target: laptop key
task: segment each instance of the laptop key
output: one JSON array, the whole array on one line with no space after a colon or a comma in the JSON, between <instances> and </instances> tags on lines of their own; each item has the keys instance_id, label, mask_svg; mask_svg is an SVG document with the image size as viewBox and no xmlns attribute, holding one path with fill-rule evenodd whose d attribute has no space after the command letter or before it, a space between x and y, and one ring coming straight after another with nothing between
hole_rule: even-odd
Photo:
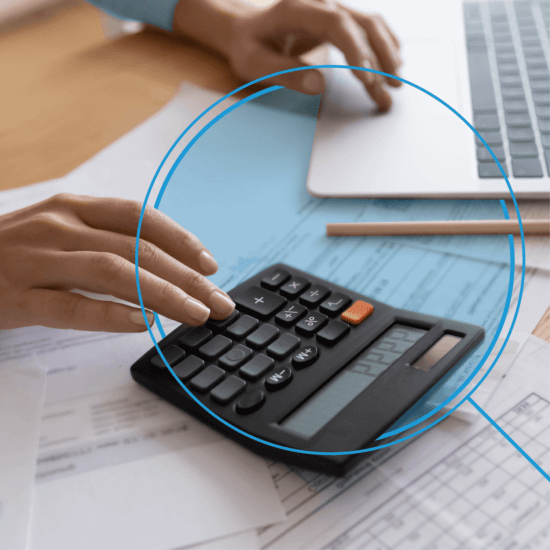
<instances>
[{"instance_id":1,"label":"laptop key","mask_svg":"<svg viewBox=\"0 0 550 550\"><path fill-rule=\"evenodd\" d=\"M479 131L484 130L498 130L500 127L498 116L496 112L492 113L486 113L474 114L474 124L475 128Z\"/></svg>"},{"instance_id":2,"label":"laptop key","mask_svg":"<svg viewBox=\"0 0 550 550\"><path fill-rule=\"evenodd\" d=\"M535 143L531 142L532 143L510 143L510 153L513 158L521 158L534 157L538 156L538 152Z\"/></svg>"},{"instance_id":3,"label":"laptop key","mask_svg":"<svg viewBox=\"0 0 550 550\"><path fill-rule=\"evenodd\" d=\"M543 177L541 162L538 158L512 158L512 169L514 177L524 178L525 177Z\"/></svg>"},{"instance_id":4,"label":"laptop key","mask_svg":"<svg viewBox=\"0 0 550 550\"><path fill-rule=\"evenodd\" d=\"M511 74L501 75L500 78L500 82L502 87L509 87L513 86L514 87L519 86L522 84L522 80L520 75L519 74Z\"/></svg>"},{"instance_id":5,"label":"laptop key","mask_svg":"<svg viewBox=\"0 0 550 550\"><path fill-rule=\"evenodd\" d=\"M508 127L517 128L523 128L531 126L531 119L528 113L508 113L505 118Z\"/></svg>"},{"instance_id":6,"label":"laptop key","mask_svg":"<svg viewBox=\"0 0 550 550\"><path fill-rule=\"evenodd\" d=\"M539 129L542 134L546 134L550 133L550 120L546 119L539 119L538 121Z\"/></svg>"},{"instance_id":7,"label":"laptop key","mask_svg":"<svg viewBox=\"0 0 550 550\"><path fill-rule=\"evenodd\" d=\"M501 94L503 99L510 100L525 100L525 96L524 91L522 87L511 87L509 88L501 88Z\"/></svg>"},{"instance_id":8,"label":"laptop key","mask_svg":"<svg viewBox=\"0 0 550 550\"><path fill-rule=\"evenodd\" d=\"M507 113L509 112L513 113L522 112L528 112L527 104L526 101L516 100L504 100L503 103L505 112Z\"/></svg>"},{"instance_id":9,"label":"laptop key","mask_svg":"<svg viewBox=\"0 0 550 550\"><path fill-rule=\"evenodd\" d=\"M494 163L482 163L478 164L478 173L480 178L503 178L502 174L497 164L493 162ZM507 176L506 166L502 165L505 172Z\"/></svg>"},{"instance_id":10,"label":"laptop key","mask_svg":"<svg viewBox=\"0 0 550 550\"><path fill-rule=\"evenodd\" d=\"M550 150L548 149L547 148L544 152L544 156L547 172L549 175L550 173Z\"/></svg>"},{"instance_id":11,"label":"laptop key","mask_svg":"<svg viewBox=\"0 0 550 550\"><path fill-rule=\"evenodd\" d=\"M541 134L541 138L542 146L546 149L550 149L550 134Z\"/></svg>"},{"instance_id":12,"label":"laptop key","mask_svg":"<svg viewBox=\"0 0 550 550\"><path fill-rule=\"evenodd\" d=\"M535 105L546 105L546 106L550 105L550 94L536 92L532 94L532 95Z\"/></svg>"},{"instance_id":13,"label":"laptop key","mask_svg":"<svg viewBox=\"0 0 550 550\"><path fill-rule=\"evenodd\" d=\"M477 148L477 158L479 162L493 162L494 164L494 159L487 148L482 146ZM500 162L504 161L506 157L505 156L504 148L501 146L495 146L491 147L492 151Z\"/></svg>"},{"instance_id":14,"label":"laptop key","mask_svg":"<svg viewBox=\"0 0 550 550\"><path fill-rule=\"evenodd\" d=\"M483 131L479 132L482 138L490 145L500 145L503 143L502 136L500 131ZM476 140L478 145L483 145L480 139L476 135Z\"/></svg>"},{"instance_id":15,"label":"laptop key","mask_svg":"<svg viewBox=\"0 0 550 550\"><path fill-rule=\"evenodd\" d=\"M489 60L487 52L477 51L468 51L468 62L470 77L470 82L473 111L490 110L494 112L497 108L493 85L491 77Z\"/></svg>"},{"instance_id":16,"label":"laptop key","mask_svg":"<svg viewBox=\"0 0 550 550\"><path fill-rule=\"evenodd\" d=\"M535 92L539 92L550 93L550 81L546 80L534 80L530 82L531 91Z\"/></svg>"},{"instance_id":17,"label":"laptop key","mask_svg":"<svg viewBox=\"0 0 550 550\"><path fill-rule=\"evenodd\" d=\"M536 105L535 107L535 111L538 119L550 119L550 106L542 105Z\"/></svg>"},{"instance_id":18,"label":"laptop key","mask_svg":"<svg viewBox=\"0 0 550 550\"><path fill-rule=\"evenodd\" d=\"M532 128L525 127L527 128L508 128L508 138L510 142L532 142L534 139L534 133Z\"/></svg>"}]
</instances>

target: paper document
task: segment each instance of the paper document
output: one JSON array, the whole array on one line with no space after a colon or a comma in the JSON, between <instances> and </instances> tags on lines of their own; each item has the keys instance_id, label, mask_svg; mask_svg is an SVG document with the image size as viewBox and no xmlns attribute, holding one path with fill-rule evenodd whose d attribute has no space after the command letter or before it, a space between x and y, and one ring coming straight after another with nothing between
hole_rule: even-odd
<instances>
[{"instance_id":1,"label":"paper document","mask_svg":"<svg viewBox=\"0 0 550 550\"><path fill-rule=\"evenodd\" d=\"M21 362L32 357L47 369L47 386L37 463L32 536L32 548L174 548L253 529L285 518L264 461L228 440L136 384L129 375L130 364L151 346L149 334L129 335L83 333L35 328L2 332L2 342L10 355Z\"/></svg>"},{"instance_id":2,"label":"paper document","mask_svg":"<svg viewBox=\"0 0 550 550\"><path fill-rule=\"evenodd\" d=\"M46 383L46 375L31 361L3 361L0 365L0 525L0 549L23 549L27 547L28 528L31 515L32 499L40 423Z\"/></svg>"},{"instance_id":3,"label":"paper document","mask_svg":"<svg viewBox=\"0 0 550 550\"><path fill-rule=\"evenodd\" d=\"M480 415L475 424L471 425L449 418L410 444L397 455L381 457L377 469L369 457L344 478L334 478L277 465L270 467L288 516L286 522L260 531L261 548L296 549L360 549L449 549L546 548L550 541L550 486L543 476ZM550 345L531 336L493 398L488 412L547 472L550 468L550 391L547 371Z\"/></svg>"}]
</instances>

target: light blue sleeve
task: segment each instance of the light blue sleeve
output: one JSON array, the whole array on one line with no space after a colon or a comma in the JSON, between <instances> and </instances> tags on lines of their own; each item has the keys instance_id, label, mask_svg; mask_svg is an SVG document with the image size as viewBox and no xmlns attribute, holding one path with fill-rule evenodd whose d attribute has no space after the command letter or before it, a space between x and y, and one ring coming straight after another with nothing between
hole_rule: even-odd
<instances>
[{"instance_id":1,"label":"light blue sleeve","mask_svg":"<svg viewBox=\"0 0 550 550\"><path fill-rule=\"evenodd\" d=\"M87 0L92 4L104 11L119 18L139 21L148 24L170 31L172 30L174 10L179 0Z\"/></svg>"}]
</instances>

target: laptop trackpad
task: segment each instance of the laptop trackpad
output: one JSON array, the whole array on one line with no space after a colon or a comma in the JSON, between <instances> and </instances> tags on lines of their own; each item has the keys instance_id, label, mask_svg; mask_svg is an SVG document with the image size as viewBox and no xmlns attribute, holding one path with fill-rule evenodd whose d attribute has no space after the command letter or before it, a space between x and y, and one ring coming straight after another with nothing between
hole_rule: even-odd
<instances>
[{"instance_id":1,"label":"laptop trackpad","mask_svg":"<svg viewBox=\"0 0 550 550\"><path fill-rule=\"evenodd\" d=\"M447 108L432 97L410 85L404 84L398 89L388 87L393 99L393 107L389 113L379 114L374 103L367 94L363 86L348 69L326 69L325 74L327 82L316 132L308 179L308 190L315 196L384 196L442 192L445 179L450 184L451 175L471 176L471 164L463 162L472 155L467 139L473 141L470 129ZM456 69L456 53L452 40L404 44L402 53L404 64L401 70L402 77L436 95L462 113L460 93ZM329 64L347 64L341 52L331 47Z\"/></svg>"}]
</instances>

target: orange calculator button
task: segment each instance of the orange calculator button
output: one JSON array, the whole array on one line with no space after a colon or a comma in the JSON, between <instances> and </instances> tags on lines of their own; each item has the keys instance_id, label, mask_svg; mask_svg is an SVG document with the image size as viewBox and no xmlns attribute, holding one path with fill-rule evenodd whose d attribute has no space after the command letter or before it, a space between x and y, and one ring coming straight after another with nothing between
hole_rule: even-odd
<instances>
[{"instance_id":1,"label":"orange calculator button","mask_svg":"<svg viewBox=\"0 0 550 550\"><path fill-rule=\"evenodd\" d=\"M341 314L341 320L354 325L359 325L368 317L373 313L374 309L372 305L363 301L356 301L354 304Z\"/></svg>"}]
</instances>

